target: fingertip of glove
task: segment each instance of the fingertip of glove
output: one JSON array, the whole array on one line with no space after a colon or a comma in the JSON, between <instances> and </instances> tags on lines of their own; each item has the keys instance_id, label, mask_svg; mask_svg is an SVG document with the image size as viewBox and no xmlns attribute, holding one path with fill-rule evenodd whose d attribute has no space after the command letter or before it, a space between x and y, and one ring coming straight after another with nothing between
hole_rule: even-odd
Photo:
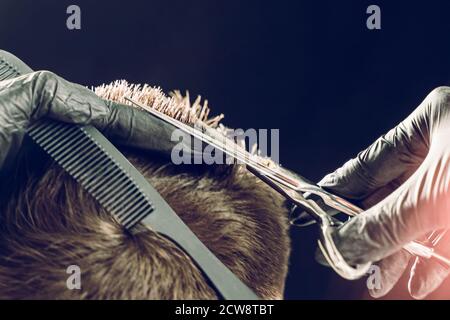
<instances>
[{"instance_id":1,"label":"fingertip of glove","mask_svg":"<svg viewBox=\"0 0 450 320\"><path fill-rule=\"evenodd\" d=\"M331 173L331 174L326 175L322 180L318 182L318 185L322 187L331 188L337 185L337 177L335 173Z\"/></svg>"},{"instance_id":2,"label":"fingertip of glove","mask_svg":"<svg viewBox=\"0 0 450 320\"><path fill-rule=\"evenodd\" d=\"M421 281L411 275L408 282L408 290L410 294L411 297L416 300L420 300L424 299L427 295L428 294L426 290L424 289Z\"/></svg>"},{"instance_id":3,"label":"fingertip of glove","mask_svg":"<svg viewBox=\"0 0 450 320\"><path fill-rule=\"evenodd\" d=\"M450 273L449 269L445 268L438 263L434 261L430 260L424 260L421 258L417 258L411 270L410 277L408 283L408 290L412 298L419 300L426 298L429 294L437 289L447 277Z\"/></svg>"}]
</instances>

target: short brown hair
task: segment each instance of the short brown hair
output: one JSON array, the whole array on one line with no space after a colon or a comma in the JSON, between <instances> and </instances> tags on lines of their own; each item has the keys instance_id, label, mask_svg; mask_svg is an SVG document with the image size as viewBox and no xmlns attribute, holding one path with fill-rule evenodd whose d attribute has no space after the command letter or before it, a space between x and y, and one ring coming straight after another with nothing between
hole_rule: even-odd
<instances>
[{"instance_id":1,"label":"short brown hair","mask_svg":"<svg viewBox=\"0 0 450 320\"><path fill-rule=\"evenodd\" d=\"M167 239L150 230L134 235L127 232L74 180L54 163L37 171L30 164L36 160L25 159L19 166L21 175L16 177L17 188L12 191L12 196L3 204L0 219L0 299L213 299L218 297L188 255ZM176 166L153 154L128 150L122 150L136 167L160 193L191 229L212 252L262 299L282 299L287 270L290 245L288 234L287 211L280 196L240 165L190 166ZM81 268L81 290L70 290L66 287L67 267L75 264Z\"/></svg>"}]
</instances>

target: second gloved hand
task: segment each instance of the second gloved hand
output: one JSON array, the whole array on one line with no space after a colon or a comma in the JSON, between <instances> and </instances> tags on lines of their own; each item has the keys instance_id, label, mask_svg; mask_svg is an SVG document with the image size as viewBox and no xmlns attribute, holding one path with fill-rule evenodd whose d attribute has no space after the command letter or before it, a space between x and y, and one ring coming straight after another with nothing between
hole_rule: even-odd
<instances>
[{"instance_id":1,"label":"second gloved hand","mask_svg":"<svg viewBox=\"0 0 450 320\"><path fill-rule=\"evenodd\" d=\"M371 292L372 296L381 296L389 292L404 272L411 257L408 253L401 249L404 245L413 240L423 240L432 231L450 228L450 87L440 87L431 92L422 103L409 117L335 172L325 177L319 184L326 189L339 195L361 203L367 210L341 227L335 239L339 249L348 262L355 264L381 260L382 288ZM450 272L449 270L433 260L417 259L410 273L409 290L414 298L423 298L438 287ZM450 254L450 235L435 243L437 250L444 254Z\"/></svg>"}]
</instances>

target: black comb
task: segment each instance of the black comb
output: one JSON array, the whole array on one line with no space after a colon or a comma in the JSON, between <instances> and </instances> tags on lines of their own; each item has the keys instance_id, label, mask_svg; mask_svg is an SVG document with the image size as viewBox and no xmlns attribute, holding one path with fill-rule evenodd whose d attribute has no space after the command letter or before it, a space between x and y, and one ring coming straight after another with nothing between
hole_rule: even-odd
<instances>
[{"instance_id":1,"label":"black comb","mask_svg":"<svg viewBox=\"0 0 450 320\"><path fill-rule=\"evenodd\" d=\"M28 131L29 136L72 176L111 213L120 224L132 231L134 226L140 222L172 240L190 256L214 287L219 295L226 299L259 299L256 295L243 283L203 244L160 195L125 157L94 127L68 124L47 120L42 120L31 125ZM0 81L9 79L33 72L28 66L19 59L8 52L0 50Z\"/></svg>"},{"instance_id":2,"label":"black comb","mask_svg":"<svg viewBox=\"0 0 450 320\"><path fill-rule=\"evenodd\" d=\"M60 122L45 120L33 124L28 131L29 136L42 148L67 172L110 213L114 216L117 221L127 229L131 229L153 211L153 205L150 199L141 191L145 186L139 186L139 182L132 178L126 167L132 166L129 162L125 163L111 156L110 146L104 143L98 142L102 139L106 140L94 127L71 125Z\"/></svg>"},{"instance_id":3,"label":"black comb","mask_svg":"<svg viewBox=\"0 0 450 320\"><path fill-rule=\"evenodd\" d=\"M33 72L26 64L16 57L8 52L0 50L0 81L7 80L28 73Z\"/></svg>"},{"instance_id":4,"label":"black comb","mask_svg":"<svg viewBox=\"0 0 450 320\"><path fill-rule=\"evenodd\" d=\"M0 57L0 81L6 80L11 78L20 75L16 69L7 62L7 61Z\"/></svg>"},{"instance_id":5,"label":"black comb","mask_svg":"<svg viewBox=\"0 0 450 320\"><path fill-rule=\"evenodd\" d=\"M17 72L14 68L9 65L6 61L1 60L0 63L0 81L8 79L12 76L16 76Z\"/></svg>"},{"instance_id":6,"label":"black comb","mask_svg":"<svg viewBox=\"0 0 450 320\"><path fill-rule=\"evenodd\" d=\"M94 127L68 124L49 120L41 120L31 125L27 134L41 147L90 194L127 229L131 229L140 222L173 241L189 255L210 281L219 295L226 299L239 299L254 300L259 298L238 278L205 246L179 217L161 196L129 161Z\"/></svg>"}]
</instances>

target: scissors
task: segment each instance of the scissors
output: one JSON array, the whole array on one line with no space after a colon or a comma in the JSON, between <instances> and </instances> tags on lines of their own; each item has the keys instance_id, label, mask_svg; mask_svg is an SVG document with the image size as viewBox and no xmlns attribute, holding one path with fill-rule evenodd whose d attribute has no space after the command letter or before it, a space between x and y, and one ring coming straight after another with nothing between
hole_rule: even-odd
<instances>
[{"instance_id":1,"label":"scissors","mask_svg":"<svg viewBox=\"0 0 450 320\"><path fill-rule=\"evenodd\" d=\"M245 148L217 130L198 120L193 126L186 124L135 100L125 97L127 101L141 109L181 130L185 133L197 139L214 147L247 167L247 169L282 195L297 208L304 209L304 214L297 217L291 217L290 221L294 226L299 219L299 227L315 223L319 226L320 234L318 241L318 246L329 265L337 273L344 278L350 280L358 279L367 274L373 262L357 265L351 265L346 262L333 240L333 236L337 230L343 223L332 216L339 211L351 217L364 211L345 199L327 191L303 177L274 163L259 155L248 152ZM415 241L406 245L404 249L414 255L428 259L432 258L436 259L446 267L450 267L450 260L434 251L434 249L422 243Z\"/></svg>"}]
</instances>

